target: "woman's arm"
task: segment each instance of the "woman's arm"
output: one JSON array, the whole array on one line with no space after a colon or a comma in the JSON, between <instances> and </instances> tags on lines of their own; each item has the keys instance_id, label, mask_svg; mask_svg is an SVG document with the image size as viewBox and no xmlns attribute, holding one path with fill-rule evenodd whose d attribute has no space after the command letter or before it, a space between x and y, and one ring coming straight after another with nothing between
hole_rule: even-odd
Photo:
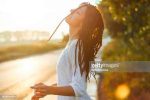
<instances>
[{"instance_id":1,"label":"woman's arm","mask_svg":"<svg viewBox=\"0 0 150 100\"><path fill-rule=\"evenodd\" d=\"M61 86L61 87L60 86L59 87L56 87L57 86L57 83L53 84L51 86L49 86L50 92L49 94L54 94L54 95L65 95L65 96L74 96L74 94L73 95L71 93L72 92L72 87L71 86ZM68 93L68 91L66 92L66 89L68 88L68 90L70 91L70 88L71 88L71 92ZM66 93L64 93L64 89ZM56 93L59 93L59 94ZM55 87L54 86L55 86ZM55 91L54 91L55 90ZM60 91L61 90L61 91ZM59 91L59 92L58 92ZM73 91L74 92L74 91ZM53 92L53 93L52 92ZM66 95L65 94L66 94Z\"/></svg>"},{"instance_id":2,"label":"woman's arm","mask_svg":"<svg viewBox=\"0 0 150 100\"><path fill-rule=\"evenodd\" d=\"M69 96L75 96L75 94L73 88L70 86L48 86L48 94L58 95Z\"/></svg>"},{"instance_id":3,"label":"woman's arm","mask_svg":"<svg viewBox=\"0 0 150 100\"><path fill-rule=\"evenodd\" d=\"M70 86L56 86L56 84L54 84L50 86L48 86L42 83L38 83L40 84L35 84L37 85L30 87L33 89L35 89L35 95L34 96L38 98L41 98L47 95L51 95L51 94L55 95L70 96L75 96L75 94L73 88Z\"/></svg>"}]
</instances>

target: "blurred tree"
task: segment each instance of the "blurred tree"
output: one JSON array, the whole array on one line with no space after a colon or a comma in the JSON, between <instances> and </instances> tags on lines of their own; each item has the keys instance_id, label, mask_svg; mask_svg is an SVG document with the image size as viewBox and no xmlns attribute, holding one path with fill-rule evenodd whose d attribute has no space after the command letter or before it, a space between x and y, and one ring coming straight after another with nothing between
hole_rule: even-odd
<instances>
[{"instance_id":1,"label":"blurred tree","mask_svg":"<svg viewBox=\"0 0 150 100\"><path fill-rule=\"evenodd\" d=\"M147 40L146 36L147 38L148 33L150 33L150 9L149 4L150 6L150 1L148 0L113 0L103 0L99 6L99 7L102 11L104 13L104 17L106 24L107 29L110 31L110 35L114 38L121 38L128 41L131 41L130 38L142 38L142 37Z\"/></svg>"},{"instance_id":2,"label":"blurred tree","mask_svg":"<svg viewBox=\"0 0 150 100\"><path fill-rule=\"evenodd\" d=\"M105 24L111 37L114 39L120 40L125 43L125 44L128 48L126 53L128 53L132 48L132 51L136 52L145 56L144 60L149 60L150 54L149 50L150 48L150 8L150 1L148 0L108 0L103 0L99 6L103 14L105 20Z\"/></svg>"},{"instance_id":3,"label":"blurred tree","mask_svg":"<svg viewBox=\"0 0 150 100\"><path fill-rule=\"evenodd\" d=\"M150 1L148 0L104 0L99 4L99 8L103 15L104 20L106 29L113 40L105 46L103 50L102 59L105 61L149 61L150 59L150 7ZM108 72L110 73L102 73L103 78L102 85L99 92L100 100L104 100L101 98L105 98L105 100L114 100L118 99L116 98L114 93L118 86L122 84L126 84L129 88L130 89L130 93L127 99L124 100L141 100L140 97L144 100L149 100L150 98L150 73L143 73L145 72L139 73L136 72L132 73L112 73Z\"/></svg>"}]
</instances>

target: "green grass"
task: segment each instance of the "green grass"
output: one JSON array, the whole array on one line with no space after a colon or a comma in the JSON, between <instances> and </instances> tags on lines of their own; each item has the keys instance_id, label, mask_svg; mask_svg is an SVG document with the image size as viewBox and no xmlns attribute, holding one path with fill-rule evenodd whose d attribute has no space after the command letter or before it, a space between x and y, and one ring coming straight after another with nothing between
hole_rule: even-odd
<instances>
[{"instance_id":1,"label":"green grass","mask_svg":"<svg viewBox=\"0 0 150 100\"><path fill-rule=\"evenodd\" d=\"M33 55L40 54L52 51L53 50L59 49L65 47L66 43L67 42L55 42L39 41L33 41L31 42L22 43L18 43L11 45L13 44L9 45L10 44L0 46L0 62L2 62L6 61L20 58L29 56Z\"/></svg>"}]
</instances>

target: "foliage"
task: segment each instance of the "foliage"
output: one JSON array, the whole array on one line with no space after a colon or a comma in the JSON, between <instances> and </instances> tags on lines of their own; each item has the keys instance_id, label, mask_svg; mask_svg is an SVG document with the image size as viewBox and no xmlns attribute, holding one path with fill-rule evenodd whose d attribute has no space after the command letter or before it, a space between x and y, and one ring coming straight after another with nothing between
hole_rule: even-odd
<instances>
[{"instance_id":1,"label":"foliage","mask_svg":"<svg viewBox=\"0 0 150 100\"><path fill-rule=\"evenodd\" d=\"M150 59L150 12L150 1L148 0L103 0L99 6L100 11L102 12L105 24L105 26L107 30L109 35L111 36L112 40L109 44L105 46L103 50L102 59L105 61L149 61ZM116 100L114 93L118 86L122 84L127 84L130 90L130 95L124 100L140 100L141 97L143 100L147 100L150 99L150 84L149 86L150 80L150 73L136 73L138 72L130 73L129 72L123 73L113 73L107 72L109 73L102 73L103 79L101 79L102 85L100 89L100 93L98 94L102 100L105 98L105 100Z\"/></svg>"}]
</instances>

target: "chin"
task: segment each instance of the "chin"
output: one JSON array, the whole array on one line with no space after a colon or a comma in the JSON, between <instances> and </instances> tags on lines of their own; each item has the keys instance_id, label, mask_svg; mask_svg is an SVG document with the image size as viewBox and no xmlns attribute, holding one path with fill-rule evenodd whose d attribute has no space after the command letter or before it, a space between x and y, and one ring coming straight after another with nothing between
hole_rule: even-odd
<instances>
[{"instance_id":1,"label":"chin","mask_svg":"<svg viewBox=\"0 0 150 100\"><path fill-rule=\"evenodd\" d=\"M69 17L65 18L65 22L69 24L69 18L67 18Z\"/></svg>"}]
</instances>

